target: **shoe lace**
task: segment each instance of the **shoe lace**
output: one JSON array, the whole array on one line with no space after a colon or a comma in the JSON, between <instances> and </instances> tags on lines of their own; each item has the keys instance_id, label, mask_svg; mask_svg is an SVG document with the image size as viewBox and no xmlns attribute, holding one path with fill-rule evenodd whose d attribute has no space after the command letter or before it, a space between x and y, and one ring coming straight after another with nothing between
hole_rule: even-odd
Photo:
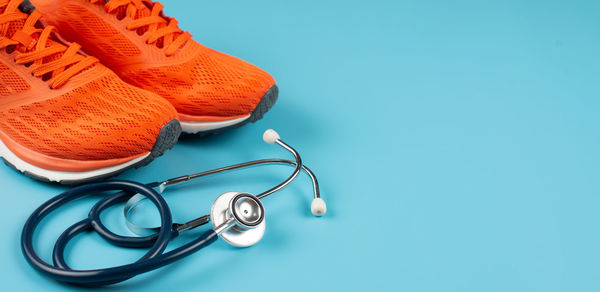
<instances>
[{"instance_id":1,"label":"shoe lace","mask_svg":"<svg viewBox=\"0 0 600 292\"><path fill-rule=\"evenodd\" d=\"M115 14L120 18L128 17L133 20L127 24L127 30L136 31L141 35L147 32L148 36L146 43L155 45L159 48L165 48L165 55L170 56L175 54L177 50L184 46L188 40L192 38L191 33L182 31L178 26L178 21L173 18L164 16L163 11L164 7L161 3L148 0L111 0L107 2L104 0L90 0L91 4L104 3L106 13Z\"/></svg>"},{"instance_id":2,"label":"shoe lace","mask_svg":"<svg viewBox=\"0 0 600 292\"><path fill-rule=\"evenodd\" d=\"M0 0L0 48L10 53L18 51L14 61L18 64L31 67L31 71L34 76L39 77L48 82L51 89L57 89L64 85L69 79L97 63L98 59L79 54L81 46L74 43L68 47L58 42L53 34L55 28L51 26L44 27L38 22L41 16L36 10L29 14L23 13L19 8L22 0Z\"/></svg>"}]
</instances>

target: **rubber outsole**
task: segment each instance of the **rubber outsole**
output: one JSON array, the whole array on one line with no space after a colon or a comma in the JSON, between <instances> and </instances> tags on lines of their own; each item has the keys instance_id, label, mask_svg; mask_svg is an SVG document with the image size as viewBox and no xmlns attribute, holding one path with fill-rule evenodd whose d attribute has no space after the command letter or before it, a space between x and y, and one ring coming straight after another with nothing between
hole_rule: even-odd
<instances>
[{"instance_id":1,"label":"rubber outsole","mask_svg":"<svg viewBox=\"0 0 600 292\"><path fill-rule=\"evenodd\" d=\"M202 137L203 136L213 135L228 130L239 128L249 123L254 123L262 119L267 112L273 107L276 102L278 98L279 92L277 85L274 85L270 88L269 88L251 114L249 118L237 124L217 129L195 133L189 133L183 132L183 135L189 135L198 136Z\"/></svg>"},{"instance_id":2,"label":"rubber outsole","mask_svg":"<svg viewBox=\"0 0 600 292\"><path fill-rule=\"evenodd\" d=\"M106 179L120 174L133 168L140 168L149 164L154 160L164 154L168 150L173 148L181 134L181 127L178 120L174 119L163 126L152 149L150 154L144 159L135 164L117 171L97 176L87 178L80 180L63 180L56 182L51 180L47 177L42 176L26 171L21 171L3 157L2 159L6 165L19 172L20 172L29 177L36 180L49 183L58 183L64 185L77 185L91 182Z\"/></svg>"}]
</instances>

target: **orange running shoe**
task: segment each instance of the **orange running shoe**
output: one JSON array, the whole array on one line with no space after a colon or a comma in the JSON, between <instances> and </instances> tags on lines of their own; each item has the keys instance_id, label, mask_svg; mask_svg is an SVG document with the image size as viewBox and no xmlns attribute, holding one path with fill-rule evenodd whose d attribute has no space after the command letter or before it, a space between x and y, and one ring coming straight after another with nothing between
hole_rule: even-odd
<instances>
[{"instance_id":1,"label":"orange running shoe","mask_svg":"<svg viewBox=\"0 0 600 292\"><path fill-rule=\"evenodd\" d=\"M158 94L173 104L178 111L184 133L208 133L239 126L259 120L274 104L278 95L278 89L274 80L268 73L244 61L208 48L194 41L189 33L181 31L175 19L164 16L162 12L163 4L147 0L32 0L32 2L45 17L45 21L57 27L65 39L82 44L85 51L98 58L128 83Z\"/></svg>"},{"instance_id":2,"label":"orange running shoe","mask_svg":"<svg viewBox=\"0 0 600 292\"><path fill-rule=\"evenodd\" d=\"M110 70L99 64L97 59L78 53L80 46L76 44L65 46L56 37L52 27L45 27L39 22L40 14L36 11L26 10L26 5L20 5L22 0L0 0L0 157L10 166L36 179L71 184L75 184L115 175L129 168L146 165L176 143L181 130L175 109L161 97L126 83Z\"/></svg>"}]
</instances>

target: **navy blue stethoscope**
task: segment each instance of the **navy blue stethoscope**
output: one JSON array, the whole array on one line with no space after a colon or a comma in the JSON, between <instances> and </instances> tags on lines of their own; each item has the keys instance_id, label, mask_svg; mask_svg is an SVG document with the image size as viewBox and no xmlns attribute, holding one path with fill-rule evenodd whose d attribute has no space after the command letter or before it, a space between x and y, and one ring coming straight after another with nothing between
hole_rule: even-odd
<instances>
[{"instance_id":1,"label":"navy blue stethoscope","mask_svg":"<svg viewBox=\"0 0 600 292\"><path fill-rule=\"evenodd\" d=\"M295 161L280 159L267 159L252 161L154 183L146 184L130 181L111 181L88 184L74 188L51 199L38 208L30 217L24 227L21 240L23 254L31 266L47 277L62 282L93 287L115 284L170 264L194 253L216 241L220 237L234 246L245 247L255 245L265 233L265 208L260 200L286 187L304 170L312 180L314 193L311 211L316 217L326 214L326 204L320 197L319 185L315 175L310 169L302 164L301 157L295 149L283 142L275 131L269 130L262 135L265 142L279 145L293 154ZM170 208L161 194L167 187L210 175L248 167L267 164L282 164L294 166L294 171L290 177L280 184L256 196L247 193L229 192L218 197L212 205L210 215L206 215L185 223L174 223ZM65 249L68 243L80 233L96 231L104 240L116 246L128 248L149 248L146 254L134 263L111 268L91 270L73 270L65 260ZM51 264L41 259L36 253L33 246L33 236L41 220L60 207L74 200L93 194L118 191L115 195L108 195L93 206L87 218L76 223L63 232L55 244ZM118 235L109 230L101 221L100 214L110 207L125 202L124 214L130 229L141 236L133 237ZM161 226L157 227L144 227L136 225L129 219L144 199L149 201L159 210ZM209 223L213 224L213 228L203 233L196 239L172 251L165 252L169 242L183 232Z\"/></svg>"}]
</instances>

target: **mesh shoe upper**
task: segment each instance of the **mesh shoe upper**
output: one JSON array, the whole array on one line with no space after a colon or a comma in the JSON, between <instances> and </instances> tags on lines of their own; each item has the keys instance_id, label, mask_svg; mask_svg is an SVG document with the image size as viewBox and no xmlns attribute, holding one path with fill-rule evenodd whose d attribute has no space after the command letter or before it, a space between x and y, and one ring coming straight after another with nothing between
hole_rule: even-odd
<instances>
[{"instance_id":1,"label":"mesh shoe upper","mask_svg":"<svg viewBox=\"0 0 600 292\"><path fill-rule=\"evenodd\" d=\"M28 91L30 89L30 85L22 78L15 72L9 67L5 65L0 63L0 97L9 96L20 93Z\"/></svg>"},{"instance_id":2,"label":"mesh shoe upper","mask_svg":"<svg viewBox=\"0 0 600 292\"><path fill-rule=\"evenodd\" d=\"M160 4L145 0L112 0L108 2L97 0L31 0L47 17L47 21L61 30L61 35L67 39L81 43L88 52L97 57L127 82L158 94L171 102L179 113L191 116L205 116L224 117L250 114L264 95L276 82L267 72L237 58L206 48L188 37L188 34L178 29L175 20L162 15Z\"/></svg>"},{"instance_id":3,"label":"mesh shoe upper","mask_svg":"<svg viewBox=\"0 0 600 292\"><path fill-rule=\"evenodd\" d=\"M113 73L106 69L107 73L93 81L54 98L7 109L0 111L0 130L21 145L39 153L56 158L75 160L104 160L130 157L151 151L162 126L178 116L170 104L154 94L134 87L124 82Z\"/></svg>"},{"instance_id":4,"label":"mesh shoe upper","mask_svg":"<svg viewBox=\"0 0 600 292\"><path fill-rule=\"evenodd\" d=\"M78 44L64 45L55 37L51 27L45 27L39 21L39 13L24 14L18 8L20 0L0 0L0 137L9 148L16 145L46 160L46 158L83 161L95 160L100 161L127 158L150 153L159 133L163 126L178 116L173 106L157 95L130 85L121 80L116 74L98 63L96 59L78 53ZM20 157L32 163L32 158Z\"/></svg>"}]
</instances>

